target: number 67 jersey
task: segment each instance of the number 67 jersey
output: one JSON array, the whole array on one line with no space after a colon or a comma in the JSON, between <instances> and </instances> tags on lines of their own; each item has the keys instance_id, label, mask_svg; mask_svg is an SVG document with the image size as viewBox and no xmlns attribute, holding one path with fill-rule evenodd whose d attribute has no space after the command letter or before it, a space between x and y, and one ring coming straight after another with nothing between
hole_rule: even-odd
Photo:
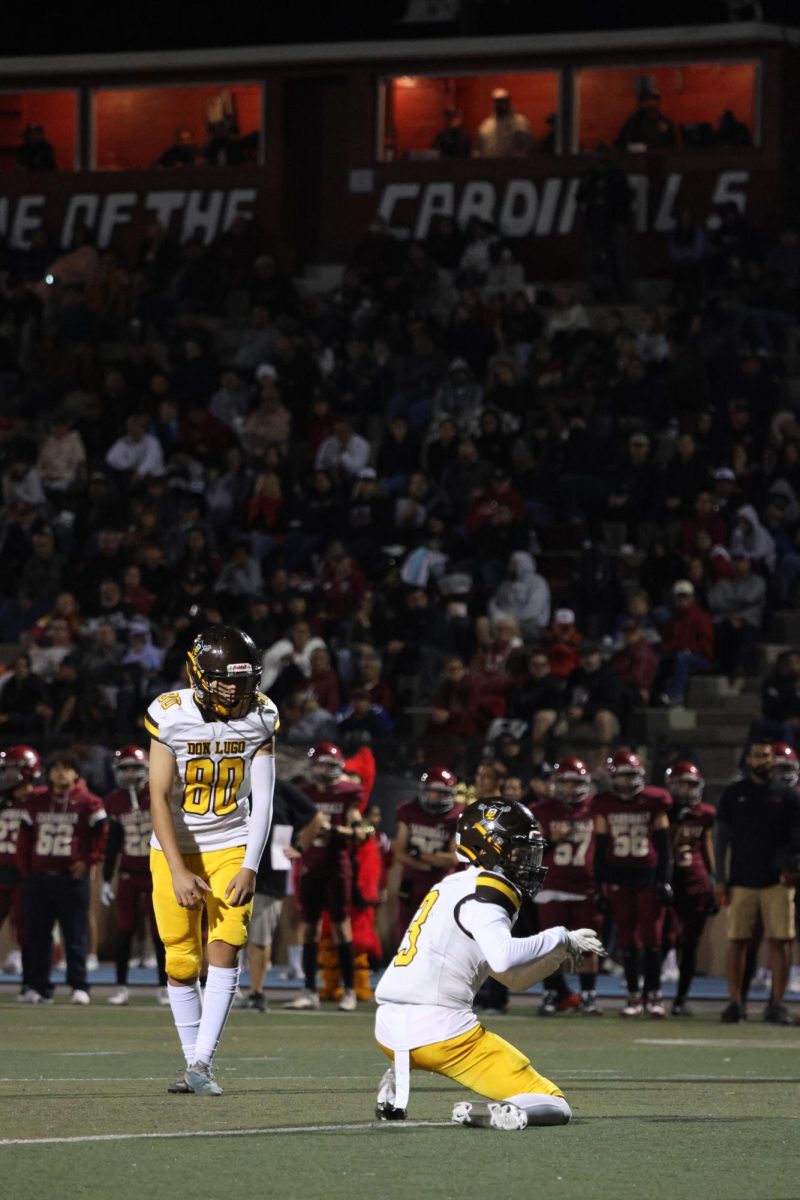
<instances>
[{"instance_id":1,"label":"number 67 jersey","mask_svg":"<svg viewBox=\"0 0 800 1200\"><path fill-rule=\"evenodd\" d=\"M171 806L179 850L183 854L192 854L246 844L249 816L250 772L252 760L258 749L271 741L280 726L276 706L263 693L258 693L251 711L243 717L224 720L205 713L197 704L192 690L188 688L159 695L148 708L143 724L150 737L163 743L175 757L176 767L171 797ZM154 833L150 844L157 849L161 849Z\"/></svg>"}]
</instances>

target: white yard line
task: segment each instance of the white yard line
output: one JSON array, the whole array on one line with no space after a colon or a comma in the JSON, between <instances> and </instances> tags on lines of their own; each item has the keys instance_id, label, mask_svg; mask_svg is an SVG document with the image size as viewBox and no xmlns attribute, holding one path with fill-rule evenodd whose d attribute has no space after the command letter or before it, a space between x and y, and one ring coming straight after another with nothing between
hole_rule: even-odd
<instances>
[{"instance_id":1,"label":"white yard line","mask_svg":"<svg viewBox=\"0 0 800 1200\"><path fill-rule=\"evenodd\" d=\"M311 1134L332 1132L336 1133L353 1131L455 1127L451 1121L421 1121L387 1122L370 1121L368 1122L298 1126L269 1127L229 1130L211 1130L203 1129L187 1131L140 1133L121 1133L38 1138L0 1139L0 1147L57 1145L138 1140L162 1140L196 1138L263 1136L286 1134Z\"/></svg>"},{"instance_id":2,"label":"white yard line","mask_svg":"<svg viewBox=\"0 0 800 1200\"><path fill-rule=\"evenodd\" d=\"M728 1047L770 1049L782 1049L800 1050L800 1040L788 1042L784 1041L756 1040L742 1040L730 1038L640 1038L635 1040L635 1044L670 1047L702 1046L707 1047Z\"/></svg>"}]
</instances>

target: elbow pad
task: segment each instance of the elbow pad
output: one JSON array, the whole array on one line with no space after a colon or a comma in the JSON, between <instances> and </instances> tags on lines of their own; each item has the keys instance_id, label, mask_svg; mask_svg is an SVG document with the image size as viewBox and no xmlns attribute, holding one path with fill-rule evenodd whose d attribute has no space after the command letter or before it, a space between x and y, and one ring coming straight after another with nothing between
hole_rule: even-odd
<instances>
[{"instance_id":1,"label":"elbow pad","mask_svg":"<svg viewBox=\"0 0 800 1200\"><path fill-rule=\"evenodd\" d=\"M274 755L256 755L251 765L251 812L243 868L257 872L269 834L271 824L275 778L275 764Z\"/></svg>"}]
</instances>

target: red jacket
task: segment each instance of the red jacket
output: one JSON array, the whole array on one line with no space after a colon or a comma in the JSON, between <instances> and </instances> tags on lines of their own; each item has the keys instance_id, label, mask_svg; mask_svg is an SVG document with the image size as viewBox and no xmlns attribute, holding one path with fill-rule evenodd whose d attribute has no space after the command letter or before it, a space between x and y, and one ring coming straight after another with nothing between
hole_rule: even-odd
<instances>
[{"instance_id":1,"label":"red jacket","mask_svg":"<svg viewBox=\"0 0 800 1200\"><path fill-rule=\"evenodd\" d=\"M83 862L88 868L102 860L105 848L107 817L102 799L81 787L76 787L65 796L55 796L48 787L37 789L27 798L17 842L17 860L20 872L23 877L38 873L67 873L74 862Z\"/></svg>"},{"instance_id":2,"label":"red jacket","mask_svg":"<svg viewBox=\"0 0 800 1200\"><path fill-rule=\"evenodd\" d=\"M689 651L705 658L710 663L713 659L714 649L713 623L709 614L693 602L687 608L671 618L665 623L661 647L662 652L677 651Z\"/></svg>"}]
</instances>

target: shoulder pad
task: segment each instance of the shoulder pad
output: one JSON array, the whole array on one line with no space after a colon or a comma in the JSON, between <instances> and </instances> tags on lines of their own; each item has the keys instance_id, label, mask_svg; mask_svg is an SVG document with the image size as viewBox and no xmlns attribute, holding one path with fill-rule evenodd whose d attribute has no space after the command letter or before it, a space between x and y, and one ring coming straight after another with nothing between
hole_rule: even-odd
<instances>
[{"instance_id":1,"label":"shoulder pad","mask_svg":"<svg viewBox=\"0 0 800 1200\"><path fill-rule=\"evenodd\" d=\"M516 888L502 876L482 870L476 880L475 898L482 901L498 905L510 916L514 916L518 912L521 902L521 898Z\"/></svg>"}]
</instances>

